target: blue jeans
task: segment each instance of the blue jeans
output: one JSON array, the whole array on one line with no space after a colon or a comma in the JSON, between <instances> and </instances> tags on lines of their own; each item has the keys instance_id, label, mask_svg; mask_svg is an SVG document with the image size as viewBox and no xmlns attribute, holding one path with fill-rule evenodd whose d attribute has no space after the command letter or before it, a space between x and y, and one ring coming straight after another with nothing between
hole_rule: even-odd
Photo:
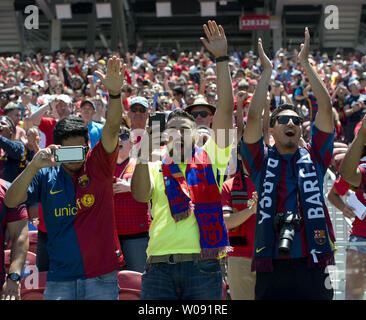
<instances>
[{"instance_id":1,"label":"blue jeans","mask_svg":"<svg viewBox=\"0 0 366 320\"><path fill-rule=\"evenodd\" d=\"M119 287L117 277L117 270L112 272L98 277L83 280L79 279L78 280L55 282L57 281L47 281L44 294L44 300L118 300Z\"/></svg>"},{"instance_id":2,"label":"blue jeans","mask_svg":"<svg viewBox=\"0 0 366 320\"><path fill-rule=\"evenodd\" d=\"M163 263L159 263L147 264L145 271L142 276L141 293L140 300L222 300L223 296L222 277L221 269L219 260L199 260L197 261L190 261L173 264Z\"/></svg>"},{"instance_id":3,"label":"blue jeans","mask_svg":"<svg viewBox=\"0 0 366 320\"><path fill-rule=\"evenodd\" d=\"M122 252L124 259L126 263L126 268L129 270L138 272L143 273L145 268L147 256L146 251L148 244L148 237L141 237L143 238L129 239L119 239Z\"/></svg>"}]
</instances>

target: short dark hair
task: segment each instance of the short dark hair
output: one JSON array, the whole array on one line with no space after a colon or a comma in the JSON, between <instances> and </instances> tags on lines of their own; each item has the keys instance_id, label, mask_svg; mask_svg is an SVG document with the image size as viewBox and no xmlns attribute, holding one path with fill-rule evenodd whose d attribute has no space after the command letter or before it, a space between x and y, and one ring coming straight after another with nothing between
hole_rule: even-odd
<instances>
[{"instance_id":1,"label":"short dark hair","mask_svg":"<svg viewBox=\"0 0 366 320\"><path fill-rule=\"evenodd\" d=\"M173 91L177 93L177 94L181 94L184 95L184 91L183 87L179 86L175 86L173 89Z\"/></svg>"},{"instance_id":2,"label":"short dark hair","mask_svg":"<svg viewBox=\"0 0 366 320\"><path fill-rule=\"evenodd\" d=\"M16 110L20 110L21 112L21 109L19 105L13 102L10 102L5 106L4 111L4 115L8 115L11 111Z\"/></svg>"},{"instance_id":3,"label":"short dark hair","mask_svg":"<svg viewBox=\"0 0 366 320\"><path fill-rule=\"evenodd\" d=\"M195 120L193 116L187 112L181 109L174 109L169 115L167 119L167 123L171 120L175 118L186 118L192 121L195 127L196 125Z\"/></svg>"},{"instance_id":4,"label":"short dark hair","mask_svg":"<svg viewBox=\"0 0 366 320\"><path fill-rule=\"evenodd\" d=\"M71 116L58 121L54 128L53 133L53 140L54 144L62 145L63 140L67 139L71 137L84 137L86 145L88 143L89 139L88 126L84 123L82 119L72 116Z\"/></svg>"},{"instance_id":5,"label":"short dark hair","mask_svg":"<svg viewBox=\"0 0 366 320\"><path fill-rule=\"evenodd\" d=\"M286 103L284 104L280 104L272 113L270 117L269 123L270 127L274 127L277 117L279 113L285 110L291 110L297 113L299 117L301 117L298 109L295 105Z\"/></svg>"},{"instance_id":6,"label":"short dark hair","mask_svg":"<svg viewBox=\"0 0 366 320\"><path fill-rule=\"evenodd\" d=\"M5 116L1 116L0 114L0 121L4 121L3 120L8 123L9 127L13 134L17 133L16 132L16 127L13 121L10 117L3 115Z\"/></svg>"}]
</instances>

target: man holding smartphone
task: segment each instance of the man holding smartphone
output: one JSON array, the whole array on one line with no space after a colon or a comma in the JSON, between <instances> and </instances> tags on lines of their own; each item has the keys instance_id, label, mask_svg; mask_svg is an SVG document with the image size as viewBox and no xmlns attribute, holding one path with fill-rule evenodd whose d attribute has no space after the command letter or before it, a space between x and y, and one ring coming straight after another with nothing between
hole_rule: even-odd
<instances>
[{"instance_id":1,"label":"man holding smartphone","mask_svg":"<svg viewBox=\"0 0 366 320\"><path fill-rule=\"evenodd\" d=\"M40 150L26 168L10 187L5 197L5 204L12 208L24 202L30 204L41 201L44 212L44 218L48 236L49 270L47 276L47 282L43 299L57 300L118 299L118 291L117 270L121 268L123 261L114 220L113 199L113 175L118 153L118 136L122 115L120 103L120 91L123 83L126 64L121 69L121 60L115 56L108 61L106 75L96 72L109 94L109 111L100 142L86 155L85 161L57 163L54 158L54 152L63 147L79 146L87 148L89 137L87 125L80 119L67 117L56 124L53 134L55 144Z\"/></svg>"},{"instance_id":2,"label":"man holding smartphone","mask_svg":"<svg viewBox=\"0 0 366 320\"><path fill-rule=\"evenodd\" d=\"M152 202L151 214L153 219L149 231L150 237L147 250L147 265L142 277L141 300L187 299L216 300L222 299L223 294L220 260L226 253L228 242L227 233L223 218L220 192L222 185L222 179L230 157L231 143L229 132L232 127L233 93L228 65L227 42L223 28L212 21L203 27L208 40L201 38L205 46L216 57L218 81L218 107L212 125L214 137L209 139L201 149L195 145L196 125L194 117L182 109L173 110L169 115L163 136L169 135L169 141L167 146L168 154L164 156L162 161L150 162L153 157L152 144L159 150L160 132L155 133L154 127L149 129L153 143L150 143L150 136L146 133L141 142L141 150L131 183L131 193L138 202Z\"/></svg>"}]
</instances>

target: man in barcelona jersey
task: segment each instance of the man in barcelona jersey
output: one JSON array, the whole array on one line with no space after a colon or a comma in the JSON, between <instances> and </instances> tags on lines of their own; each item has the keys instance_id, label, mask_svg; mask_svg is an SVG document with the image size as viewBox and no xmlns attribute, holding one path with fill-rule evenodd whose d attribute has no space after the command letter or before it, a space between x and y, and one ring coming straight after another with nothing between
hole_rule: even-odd
<instances>
[{"instance_id":1,"label":"man in barcelona jersey","mask_svg":"<svg viewBox=\"0 0 366 320\"><path fill-rule=\"evenodd\" d=\"M87 125L80 119L68 117L59 121L53 131L54 144L40 150L22 173L9 188L5 198L5 203L11 209L24 202L31 204L41 202L48 236L47 250L49 255L49 267L44 295L44 299L50 300L61 299L73 300L92 299L118 299L118 291L117 270L122 267L123 259L114 222L113 193L113 176L118 154L118 136L122 115L120 100L120 90L123 84L126 65L121 68L121 60L113 56L108 62L106 75L96 72L109 94L109 103L108 116L102 132L101 140L87 153L85 161L56 163L52 152L63 146L83 146L88 150L89 133Z\"/></svg>"},{"instance_id":2,"label":"man in barcelona jersey","mask_svg":"<svg viewBox=\"0 0 366 320\"><path fill-rule=\"evenodd\" d=\"M302 120L296 107L290 104L280 104L270 116L269 125L275 144L268 147L264 145L262 135L262 113L266 102L267 90L272 71L272 64L264 52L261 40L258 40L258 51L263 71L250 104L241 152L244 164L258 193L258 203L256 216L255 235L252 265L252 271L256 271L255 300L277 299L281 300L298 299L323 299L328 300L333 298L333 289L325 284L328 274L325 269L329 265L334 264L334 233L323 195L323 178L331 160L333 150L334 130L331 99L321 79L308 61L310 46L310 34L306 27L305 39L298 56L299 61L309 80L318 103L318 111L311 125L311 141L303 146L301 142Z\"/></svg>"}]
</instances>

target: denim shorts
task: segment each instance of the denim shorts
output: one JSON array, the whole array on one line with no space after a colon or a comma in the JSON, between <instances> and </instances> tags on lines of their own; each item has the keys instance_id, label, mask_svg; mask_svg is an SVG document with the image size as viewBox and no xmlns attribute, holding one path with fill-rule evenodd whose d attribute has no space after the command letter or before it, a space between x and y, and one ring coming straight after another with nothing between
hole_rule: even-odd
<instances>
[{"instance_id":1,"label":"denim shorts","mask_svg":"<svg viewBox=\"0 0 366 320\"><path fill-rule=\"evenodd\" d=\"M366 245L358 245L360 246L354 245L356 246L350 246L346 249L349 250L353 250L357 252L361 252L366 254ZM349 238L349 242L354 242L352 243L361 242L366 242L366 237L357 236L351 235Z\"/></svg>"},{"instance_id":2,"label":"denim shorts","mask_svg":"<svg viewBox=\"0 0 366 320\"><path fill-rule=\"evenodd\" d=\"M69 281L47 281L44 293L44 300L118 300L119 286L118 287L117 271L113 271L113 272L97 277L81 280L81 279Z\"/></svg>"},{"instance_id":3,"label":"denim shorts","mask_svg":"<svg viewBox=\"0 0 366 320\"><path fill-rule=\"evenodd\" d=\"M176 263L172 264L164 263L151 263L146 265L145 270L142 276L141 296L141 300L222 300L223 296L222 275L221 268L219 260L196 260Z\"/></svg>"}]
</instances>

